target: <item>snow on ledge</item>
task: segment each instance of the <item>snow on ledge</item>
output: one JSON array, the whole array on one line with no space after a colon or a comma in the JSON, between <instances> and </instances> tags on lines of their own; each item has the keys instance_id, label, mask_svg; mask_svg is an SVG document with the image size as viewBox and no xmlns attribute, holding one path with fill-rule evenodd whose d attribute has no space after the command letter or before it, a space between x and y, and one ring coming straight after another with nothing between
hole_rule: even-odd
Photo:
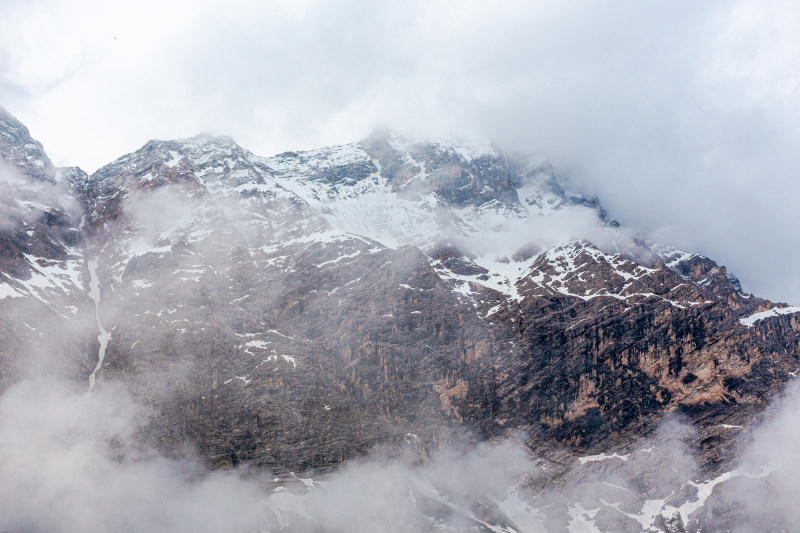
<instances>
[{"instance_id":1,"label":"snow on ledge","mask_svg":"<svg viewBox=\"0 0 800 533\"><path fill-rule=\"evenodd\" d=\"M583 465L590 462L601 461L615 458L619 459L623 461L627 461L630 454L622 455L615 453L608 455L602 452L601 454L589 456L579 457L579 464Z\"/></svg>"},{"instance_id":2,"label":"snow on ledge","mask_svg":"<svg viewBox=\"0 0 800 533\"><path fill-rule=\"evenodd\" d=\"M755 313L745 318L739 319L740 323L748 327L754 326L756 322L768 318L781 315L796 313L800 312L800 307L786 307L782 308L776 308Z\"/></svg>"}]
</instances>

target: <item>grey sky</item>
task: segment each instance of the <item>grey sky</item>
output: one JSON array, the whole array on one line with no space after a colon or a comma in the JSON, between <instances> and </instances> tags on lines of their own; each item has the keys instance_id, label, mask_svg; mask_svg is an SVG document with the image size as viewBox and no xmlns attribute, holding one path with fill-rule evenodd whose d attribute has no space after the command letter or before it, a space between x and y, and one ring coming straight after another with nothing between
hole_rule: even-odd
<instances>
[{"instance_id":1,"label":"grey sky","mask_svg":"<svg viewBox=\"0 0 800 533\"><path fill-rule=\"evenodd\" d=\"M651 236L711 256L741 277L746 289L776 300L800 303L800 182L796 177L800 161L800 5L790 1L663 2L583 1L552 2L388 1L165 2L150 0L135 3L4 1L0 25L0 101L40 139L56 164L76 164L89 171L143 145L148 139L188 136L202 131L231 135L242 145L261 155L359 139L380 125L423 134L465 132L491 137L505 147L535 150L549 157L563 173L598 194L615 217Z\"/></svg>"}]
</instances>

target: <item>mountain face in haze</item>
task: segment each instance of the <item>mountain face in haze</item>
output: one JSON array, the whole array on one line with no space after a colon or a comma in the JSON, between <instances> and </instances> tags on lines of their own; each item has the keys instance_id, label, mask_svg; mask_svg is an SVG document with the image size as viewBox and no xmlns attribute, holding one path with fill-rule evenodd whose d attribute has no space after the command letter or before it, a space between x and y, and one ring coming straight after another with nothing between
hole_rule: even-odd
<instances>
[{"instance_id":1,"label":"mountain face in haze","mask_svg":"<svg viewBox=\"0 0 800 533\"><path fill-rule=\"evenodd\" d=\"M634 239L592 199L565 189L545 160L507 155L486 144L411 140L382 132L358 143L259 158L225 137L202 136L173 141L153 141L88 176L78 169L55 169L24 126L2 110L0 124L3 217L0 236L0 392L23 378L54 372L83 388L121 382L153 413L140 438L166 454L180 456L191 442L211 470L240 465L288 478L291 472L324 472L377 446L412 446L424 456L452 442L493 440L525 430L526 442L548 473L533 484L567 483L575 477L574 463L604 463L606 451L632 452L633 442L652 434L667 415L679 413L696 431L687 438L697 453L702 476L713 478L729 470L740 453L739 429L750 425L800 366L800 310L743 293L737 279L709 258ZM660 481L644 477L641 492L648 495ZM662 504L684 510L679 503L661 493ZM651 527L674 527L653 514ZM638 468L657 467L645 458Z\"/></svg>"},{"instance_id":2,"label":"mountain face in haze","mask_svg":"<svg viewBox=\"0 0 800 533\"><path fill-rule=\"evenodd\" d=\"M80 228L81 210L72 182L87 182L86 174L77 169L55 169L39 143L31 138L27 129L0 107L0 201L2 205L0 218L0 334L0 391L27 373L52 372L77 380L83 378L96 352L92 338L95 327L90 319L94 313L92 302L87 295L85 280L85 250Z\"/></svg>"}]
</instances>

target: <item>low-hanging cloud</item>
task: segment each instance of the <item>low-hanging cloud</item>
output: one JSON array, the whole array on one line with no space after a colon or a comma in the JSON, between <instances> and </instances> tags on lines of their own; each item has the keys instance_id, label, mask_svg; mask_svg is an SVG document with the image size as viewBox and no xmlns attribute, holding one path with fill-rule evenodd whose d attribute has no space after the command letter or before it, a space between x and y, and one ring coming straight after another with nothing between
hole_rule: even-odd
<instances>
[{"instance_id":1,"label":"low-hanging cloud","mask_svg":"<svg viewBox=\"0 0 800 533\"><path fill-rule=\"evenodd\" d=\"M349 461L336 471L314 479L298 473L278 478L241 469L207 474L189 442L181 459L167 458L141 441L141 430L154 412L133 399L123 384L108 381L92 392L65 382L41 377L20 382L6 390L0 399L0 527L4 530L38 532L104 531L153 532L325 531L329 532L467 530L546 531L581 531L581 523L605 531L656 531L666 523L720 527L734 520L732 532L796 523L794 469L798 396L796 386L759 429L734 471L718 477L707 492L703 484L692 484L700 472L691 445L694 429L687 421L668 416L656 431L617 454L578 459L562 450L552 452L563 464L536 460L526 446L524 433L499 442L460 446L456 443L425 457L416 446L416 436L408 434L406 450L378 448L362 459Z\"/></svg>"},{"instance_id":2,"label":"low-hanging cloud","mask_svg":"<svg viewBox=\"0 0 800 533\"><path fill-rule=\"evenodd\" d=\"M169 461L146 449L137 449L132 436L146 419L146 411L118 385L106 384L100 392L92 395L57 382L45 380L22 382L6 391L0 400L0 474L4 480L0 487L0 528L22 531L184 531L246 531L265 517L267 510L258 504L262 495L249 484L233 475L218 475L208 479L196 478L198 466L190 461Z\"/></svg>"},{"instance_id":3,"label":"low-hanging cloud","mask_svg":"<svg viewBox=\"0 0 800 533\"><path fill-rule=\"evenodd\" d=\"M11 3L0 25L0 48L6 61L0 65L0 86L12 101L4 103L40 137L57 162L68 160L92 169L153 138L175 138L206 131L229 134L261 155L363 138L379 124L427 135L444 132L478 133L507 147L538 151L550 158L559 169L598 194L615 217L649 236L712 256L741 277L745 288L776 300L800 300L800 286L792 266L800 260L795 229L800 223L794 172L800 162L798 75L792 67L800 58L800 41L795 34L800 12L793 2L682 2L659 5L624 2L450 2L319 2L221 3L214 1L169 4L146 2L134 10L90 1L65 4L59 2Z\"/></svg>"},{"instance_id":4,"label":"low-hanging cloud","mask_svg":"<svg viewBox=\"0 0 800 533\"><path fill-rule=\"evenodd\" d=\"M710 500L711 505L702 514L707 523L720 525L735 533L758 530L783 531L794 529L800 517L796 503L800 497L800 487L797 482L800 471L797 459L800 455L800 432L797 421L800 416L800 384L791 382L781 398L776 399L768 410L766 421L753 431L752 438L735 471L738 476L716 489Z\"/></svg>"},{"instance_id":5,"label":"low-hanging cloud","mask_svg":"<svg viewBox=\"0 0 800 533\"><path fill-rule=\"evenodd\" d=\"M655 238L713 256L742 278L745 288L775 299L800 301L797 194L798 139L797 6L785 1L764 7L755 2L650 4L574 2L562 3L373 3L350 1L337 3L220 4L213 2L167 5L151 2L123 12L97 3L17 2L8 5L0 24L0 88L12 101L2 103L23 119L56 159L96 167L152 138L182 137L206 130L228 134L261 154L363 138L378 123L422 134L475 131L510 149L535 150L549 157L561 172L600 197L614 217ZM105 531L112 523L127 531L244 531L281 522L289 511L264 503L276 495L234 473L202 476L194 460L174 461L137 446L132 436L148 414L111 382L90 397L62 384L25 382L3 393L0 409L0 528L39 531ZM405 498L407 485L465 471L450 492L467 501L456 489L471 484L487 494L534 470L520 448L511 444L483 457L456 452L456 458L432 459L430 472L392 461L367 461L347 468L337 481L348 490L315 493L312 519L329 520L341 531L416 520L390 505L363 516L364 503ZM763 433L745 464L756 471L761 460L794 451L796 414L790 404ZM787 473L774 478L782 496L771 501L795 523L792 464L782 463ZM581 497L586 507L600 504L596 492ZM161 220L156 219L151 236L161 235ZM691 459L680 472L693 476ZM767 498L750 500L755 508Z\"/></svg>"},{"instance_id":6,"label":"low-hanging cloud","mask_svg":"<svg viewBox=\"0 0 800 533\"><path fill-rule=\"evenodd\" d=\"M473 506L482 499L505 498L506 491L523 480L534 467L524 446L513 439L494 446L485 444L473 449L453 449L436 454L428 463L413 462L413 456L388 458L377 451L371 458L349 464L339 472L318 483L296 477L295 493L288 489L273 491L272 478L243 477L238 471L204 474L199 461L189 450L183 460L166 458L137 440L137 434L151 412L133 399L122 384L107 382L91 394L54 380L40 379L17 383L0 398L0 528L13 531L84 532L116 531L143 532L301 531L311 527L334 532L427 530L432 524L416 500L426 500L428 508L434 508L441 524L469 527L477 525ZM316 487L308 494L303 488L302 481Z\"/></svg>"},{"instance_id":7,"label":"low-hanging cloud","mask_svg":"<svg viewBox=\"0 0 800 533\"><path fill-rule=\"evenodd\" d=\"M69 184L64 180L54 182L32 179L23 175L15 168L0 158L0 228L5 230L18 229L26 225L41 221L48 211L55 209L63 211L70 218L77 219L79 211L79 206L69 190Z\"/></svg>"}]
</instances>

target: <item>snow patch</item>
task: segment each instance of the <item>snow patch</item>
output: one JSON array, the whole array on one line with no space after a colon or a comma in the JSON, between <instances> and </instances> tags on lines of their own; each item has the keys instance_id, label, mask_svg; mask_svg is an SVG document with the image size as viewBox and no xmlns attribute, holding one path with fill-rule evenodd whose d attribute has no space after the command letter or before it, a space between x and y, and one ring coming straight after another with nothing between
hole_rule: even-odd
<instances>
[{"instance_id":1,"label":"snow patch","mask_svg":"<svg viewBox=\"0 0 800 533\"><path fill-rule=\"evenodd\" d=\"M90 275L89 292L90 299L94 302L95 308L95 315L99 333L97 337L99 343L98 358L97 364L89 377L89 390L91 391L95 385L96 373L101 367L104 360L106 349L109 341L111 337L111 333L106 330L102 323L99 309L101 297L97 272L98 261L96 258L88 261L88 267Z\"/></svg>"},{"instance_id":2,"label":"snow patch","mask_svg":"<svg viewBox=\"0 0 800 533\"><path fill-rule=\"evenodd\" d=\"M765 311L758 312L744 318L739 319L740 323L748 327L752 327L758 321L777 316L791 314L800 312L800 307L785 307L781 308L775 308Z\"/></svg>"},{"instance_id":3,"label":"snow patch","mask_svg":"<svg viewBox=\"0 0 800 533\"><path fill-rule=\"evenodd\" d=\"M580 457L578 462L582 465L590 462L603 461L609 459L619 459L623 461L627 461L630 454L622 455L615 453L609 455L604 453L599 454L595 455Z\"/></svg>"},{"instance_id":4,"label":"snow patch","mask_svg":"<svg viewBox=\"0 0 800 533\"><path fill-rule=\"evenodd\" d=\"M24 295L20 293L8 284L2 284L0 287L0 299L8 298L12 298L23 297Z\"/></svg>"}]
</instances>

